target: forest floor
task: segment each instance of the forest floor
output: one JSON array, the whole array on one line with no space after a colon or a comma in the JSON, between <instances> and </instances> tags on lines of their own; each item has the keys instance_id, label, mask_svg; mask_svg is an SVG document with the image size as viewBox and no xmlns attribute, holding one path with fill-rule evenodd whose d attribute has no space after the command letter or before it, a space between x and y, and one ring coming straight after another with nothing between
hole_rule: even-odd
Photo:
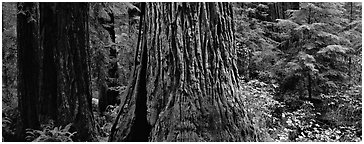
<instances>
[{"instance_id":1,"label":"forest floor","mask_svg":"<svg viewBox=\"0 0 364 144\"><path fill-rule=\"evenodd\" d=\"M321 95L317 98L306 100L301 100L297 94L283 95L280 101L275 100L275 85L260 82L255 80L243 84L242 93L251 116L255 124L260 130L262 134L267 133L268 141L285 142L293 141L302 142L355 142L362 141L362 106L361 85L353 86L347 90L329 95Z\"/></svg>"},{"instance_id":2,"label":"forest floor","mask_svg":"<svg viewBox=\"0 0 364 144\"><path fill-rule=\"evenodd\" d=\"M241 95L244 100L248 114L252 119L259 133L265 137L264 141L287 142L307 142L311 141L316 142L355 142L362 141L362 121L361 86L353 86L347 90L329 95L321 95L315 100L300 100L297 94L284 95L282 100L276 101L276 85L253 80L245 83L241 81ZM101 114L98 111L98 99L93 98L93 108L97 130L99 134L97 137L100 142L106 142L110 133L111 128L118 112L118 106L108 106L105 112ZM2 141L15 141L16 121L19 116L16 107L12 107L3 102ZM67 126L63 128L51 126L51 121L42 125L44 131L48 130L53 132L59 136L64 141L71 141L67 135ZM38 141L42 132L33 131L31 136L28 137L29 141L36 141L38 135Z\"/></svg>"}]
</instances>

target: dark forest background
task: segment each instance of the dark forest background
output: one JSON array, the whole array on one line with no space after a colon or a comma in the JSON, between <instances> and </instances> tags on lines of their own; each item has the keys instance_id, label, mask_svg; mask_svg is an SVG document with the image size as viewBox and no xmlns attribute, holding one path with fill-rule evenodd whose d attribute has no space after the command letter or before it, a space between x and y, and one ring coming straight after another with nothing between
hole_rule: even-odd
<instances>
[{"instance_id":1,"label":"dark forest background","mask_svg":"<svg viewBox=\"0 0 364 144\"><path fill-rule=\"evenodd\" d=\"M362 59L362 3L350 2L254 2L232 3L141 3L137 2L111 3L15 3L3 2L2 10L2 141L165 141L264 141L287 142L293 141L336 142L355 142L362 141Z\"/></svg>"}]
</instances>

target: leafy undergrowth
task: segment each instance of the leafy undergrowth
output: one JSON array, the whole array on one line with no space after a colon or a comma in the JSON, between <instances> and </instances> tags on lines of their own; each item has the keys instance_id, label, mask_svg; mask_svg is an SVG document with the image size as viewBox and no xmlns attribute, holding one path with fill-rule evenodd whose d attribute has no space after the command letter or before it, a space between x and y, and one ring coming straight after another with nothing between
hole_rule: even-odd
<instances>
[{"instance_id":1,"label":"leafy undergrowth","mask_svg":"<svg viewBox=\"0 0 364 144\"><path fill-rule=\"evenodd\" d=\"M117 114L119 106L108 105L106 109L102 114L98 113L100 112L94 111L94 115L96 120L96 126L98 131L100 135L98 137L99 141L102 142L107 142L109 136L111 132L111 128L115 119L117 116ZM95 107L98 105L94 105Z\"/></svg>"},{"instance_id":2,"label":"leafy undergrowth","mask_svg":"<svg viewBox=\"0 0 364 144\"><path fill-rule=\"evenodd\" d=\"M273 90L278 87L273 84L268 84L255 80L246 83L242 83L241 93L245 103L248 113L251 117L260 134L266 137L263 141L290 142L294 141L303 142L358 142L362 140L361 128L361 108L361 86L355 86L348 90L329 95L321 95L320 99L323 101L320 105L316 105L309 101L304 101L293 103L300 105L292 111L292 102L279 102L273 99L275 91Z\"/></svg>"},{"instance_id":3,"label":"leafy undergrowth","mask_svg":"<svg viewBox=\"0 0 364 144\"><path fill-rule=\"evenodd\" d=\"M72 125L72 123L71 123L64 127L56 127L55 128L54 123L51 119L47 124L43 124L41 127L42 130L38 130L28 129L26 131L26 140L28 141L39 142L72 142L72 136L78 132L69 132L69 130ZM110 105L107 107L105 112L104 112L101 116L97 110L97 103L94 98L93 101L93 106L94 114L96 121L96 127L99 134L97 137L100 142L105 142L108 140L108 136L110 135L112 125L117 115L118 107L119 106L114 106Z\"/></svg>"},{"instance_id":4,"label":"leafy undergrowth","mask_svg":"<svg viewBox=\"0 0 364 144\"><path fill-rule=\"evenodd\" d=\"M72 136L78 132L69 132L69 130L71 127L72 123L69 124L64 127L60 126L61 127L54 127L54 126L53 122L51 122L47 124L42 126L43 127L42 129L44 130L40 130L26 129L26 138L24 138L28 141L37 142L72 142Z\"/></svg>"},{"instance_id":5,"label":"leafy undergrowth","mask_svg":"<svg viewBox=\"0 0 364 144\"><path fill-rule=\"evenodd\" d=\"M57 142L72 142L72 136L78 132L70 132L69 130L72 124L71 123L64 127L60 126L61 127L56 127L53 120L50 120L41 125L41 130L26 129L26 138L25 136L26 141L41 142L48 142L52 141ZM96 122L96 127L99 133L98 138L100 142L106 142L110 133L112 125L117 115L118 107L120 106L115 106L109 105L106 110L103 114L99 114L98 109L98 103L97 99L93 99L92 104L95 118ZM2 110L3 111L2 124L2 141L18 141L16 137L16 133L17 119L19 119L19 113L16 107L11 107L5 105Z\"/></svg>"},{"instance_id":6,"label":"leafy undergrowth","mask_svg":"<svg viewBox=\"0 0 364 144\"><path fill-rule=\"evenodd\" d=\"M241 84L241 88L240 93L243 99L244 105L246 108L248 115L252 120L254 124L258 129L258 134L263 135L266 139L263 141L273 141L268 134L269 130L269 127L273 127L273 124L277 123L278 119L272 115L274 115L274 109L283 105L277 101L273 99L274 90L276 87L276 85L269 85L263 82L261 82L257 80L253 80L243 84L243 80L240 80Z\"/></svg>"},{"instance_id":7,"label":"leafy undergrowth","mask_svg":"<svg viewBox=\"0 0 364 144\"><path fill-rule=\"evenodd\" d=\"M3 103L2 114L2 139L3 143L5 141L9 142L10 141L16 141L16 133L17 119L19 119L19 113L15 104L15 106L7 105Z\"/></svg>"}]
</instances>

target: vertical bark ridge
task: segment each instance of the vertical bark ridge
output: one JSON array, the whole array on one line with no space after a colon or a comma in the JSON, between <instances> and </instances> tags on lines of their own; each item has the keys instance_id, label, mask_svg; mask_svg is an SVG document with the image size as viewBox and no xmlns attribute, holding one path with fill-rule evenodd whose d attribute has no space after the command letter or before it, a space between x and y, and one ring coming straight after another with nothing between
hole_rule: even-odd
<instances>
[{"instance_id":1,"label":"vertical bark ridge","mask_svg":"<svg viewBox=\"0 0 364 144\"><path fill-rule=\"evenodd\" d=\"M135 67L133 73L133 77L136 79L130 85L126 97L125 102L122 102L122 106L119 112L115 123L112 128L111 135L108 141L148 141L149 131L150 133L150 128L149 124L147 120L147 107L146 100L147 102L146 92L147 94L146 85L146 75L148 59L147 42L146 32L149 27L150 26L142 25L144 18L140 22L140 30L143 29L143 33L139 32L138 44L141 50L141 60L140 64ZM142 3L142 10L141 15L144 16L145 12L145 3ZM138 53L135 54L135 59L137 59ZM128 120L123 118L128 117Z\"/></svg>"},{"instance_id":2,"label":"vertical bark ridge","mask_svg":"<svg viewBox=\"0 0 364 144\"><path fill-rule=\"evenodd\" d=\"M39 5L36 3L18 3L17 6L18 10L17 19L17 59L19 73L18 76L18 103L20 114L21 119L19 120L20 124L17 131L17 136L20 141L25 141L25 129L29 128L34 129L38 129L40 125L38 117L38 113L39 113L37 104L40 93L40 56L39 33Z\"/></svg>"},{"instance_id":3,"label":"vertical bark ridge","mask_svg":"<svg viewBox=\"0 0 364 144\"><path fill-rule=\"evenodd\" d=\"M57 101L57 80L55 62L55 57L56 39L48 39L47 41L43 40L51 37L56 33L56 29L51 28L53 27L57 27L57 22L54 18L56 14L52 8L56 5L53 3L41 3L40 6L40 13L42 13L40 20L41 36L41 41L43 53L43 76L42 80L44 84L42 87L42 96L40 100L41 105L40 106L41 114L48 118L56 120L57 116L57 107L56 109Z\"/></svg>"},{"instance_id":4,"label":"vertical bark ridge","mask_svg":"<svg viewBox=\"0 0 364 144\"><path fill-rule=\"evenodd\" d=\"M56 32L54 37L47 37L45 41L56 39L55 55L56 59L55 63L57 79L57 111L58 115L57 116L56 125L66 125L73 122L73 130L78 132L75 136L75 140L80 141L96 141L95 126L91 103L91 96L89 66L89 53L87 49L89 48L88 23L88 3L75 3L71 4L67 3L56 3L53 10L57 12L55 16L57 23Z\"/></svg>"},{"instance_id":5,"label":"vertical bark ridge","mask_svg":"<svg viewBox=\"0 0 364 144\"><path fill-rule=\"evenodd\" d=\"M231 129L238 129L233 123L229 123L229 119L236 119L235 115L240 112L245 112L241 110L237 112L231 103L236 101L237 84L234 60L234 55L228 55L234 52L234 45L229 40L233 39L232 32L227 30L229 25L231 27L232 18L221 18L228 14L223 11L231 10L228 5L220 3L216 5L212 3L204 4L180 4L171 3L172 12L169 12L172 23L169 29L171 33L168 30L166 37L170 38L170 47L164 47L172 51L173 62L176 65L174 73L168 73L176 78L172 81L178 89L171 93L167 106L162 110L151 134L151 140L154 141L219 141L223 140L227 136L232 138L228 141L240 140L244 140L233 134L218 132L222 130L231 131ZM209 115L216 115L221 118L214 120L210 117L211 124L201 124L196 118L206 117L206 113ZM190 13L199 11L199 9L203 9L200 14L200 24ZM213 128L212 132L207 131L197 132L200 129L206 129L206 127ZM248 130L241 130L240 134L250 134ZM183 10L176 12L172 11L176 8L182 8ZM211 25L209 22L208 18L212 18ZM166 137L158 137L159 133ZM203 103L210 100L211 104ZM172 124L166 121L173 121L176 122ZM249 120L244 120L249 126ZM204 13L208 14L204 20ZM161 125L168 129L163 130ZM246 140L255 140L254 135L253 138ZM226 73L233 76L225 76ZM180 13L176 16L175 17L175 13ZM152 74L147 77L153 77ZM153 97L151 94L147 96ZM207 111L212 108L214 110ZM218 137L210 137L214 135ZM153 19L153 16L148 17ZM195 50L190 50L195 47ZM251 127L246 128L251 130ZM239 120L232 120L235 122ZM163 10L168 11L169 9Z\"/></svg>"}]
</instances>

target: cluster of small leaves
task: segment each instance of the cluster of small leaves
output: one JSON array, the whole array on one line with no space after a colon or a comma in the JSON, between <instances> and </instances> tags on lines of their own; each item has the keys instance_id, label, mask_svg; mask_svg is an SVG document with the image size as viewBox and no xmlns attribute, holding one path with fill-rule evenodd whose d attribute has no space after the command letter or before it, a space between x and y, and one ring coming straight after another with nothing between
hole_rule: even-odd
<instances>
[{"instance_id":1,"label":"cluster of small leaves","mask_svg":"<svg viewBox=\"0 0 364 144\"><path fill-rule=\"evenodd\" d=\"M315 116L321 113L314 113L314 111L307 111L307 109L300 109L300 110L290 113L289 112L285 113L287 118L286 125L287 123L287 130L283 133L288 133L288 140L292 141L315 142L336 142L349 141L356 142L361 141L361 137L357 136L358 129L354 126L331 126L316 120ZM287 137L280 137L280 141L287 140ZM337 117L332 117L333 120Z\"/></svg>"},{"instance_id":2,"label":"cluster of small leaves","mask_svg":"<svg viewBox=\"0 0 364 144\"><path fill-rule=\"evenodd\" d=\"M287 135L281 134L279 134L279 141L304 141L299 139L308 137L311 138L315 138L315 135L311 135L316 133L317 132L317 128L320 128L320 126L315 119L316 115L320 113L315 113L314 109L314 105L311 102L305 101L301 107L301 108L296 111L290 112L286 112L282 113L282 126L284 127L282 132L286 134Z\"/></svg>"},{"instance_id":3,"label":"cluster of small leaves","mask_svg":"<svg viewBox=\"0 0 364 144\"><path fill-rule=\"evenodd\" d=\"M11 119L7 117L3 117L2 120L2 140L3 142L9 138L9 137L14 136L15 136L15 131L16 133L15 129L16 131L14 124L12 119L11 121Z\"/></svg>"},{"instance_id":4,"label":"cluster of small leaves","mask_svg":"<svg viewBox=\"0 0 364 144\"><path fill-rule=\"evenodd\" d=\"M356 86L344 92L339 92L332 95L322 95L324 102L323 108L327 110L320 114L320 110L313 105L314 104L306 100L300 107L300 108L294 111L286 111L282 113L282 115L273 127L269 127L269 135L276 141L289 141L312 142L358 142L362 140L361 131L361 116L362 111L361 100L361 86ZM320 119L317 117L323 117Z\"/></svg>"},{"instance_id":5,"label":"cluster of small leaves","mask_svg":"<svg viewBox=\"0 0 364 144\"><path fill-rule=\"evenodd\" d=\"M3 141L14 141L16 138L16 133L17 121L19 118L20 117L19 112L16 106L8 106L3 104L2 113L2 133Z\"/></svg>"},{"instance_id":6,"label":"cluster of small leaves","mask_svg":"<svg viewBox=\"0 0 364 144\"><path fill-rule=\"evenodd\" d=\"M117 111L118 113L119 106L116 106L108 105L103 115L95 114L95 117L96 121L100 134L99 140L102 141L107 141L108 136L110 135L111 129L112 126L117 116Z\"/></svg>"},{"instance_id":7,"label":"cluster of small leaves","mask_svg":"<svg viewBox=\"0 0 364 144\"><path fill-rule=\"evenodd\" d=\"M69 132L70 127L71 129L72 123L71 123L62 128L62 126L58 127L54 127L51 125L45 126L42 130L26 129L26 139L27 141L40 142L72 142L72 136L78 132Z\"/></svg>"},{"instance_id":8,"label":"cluster of small leaves","mask_svg":"<svg viewBox=\"0 0 364 144\"><path fill-rule=\"evenodd\" d=\"M260 134L264 135L268 133L268 127L272 127L272 124L278 119L274 117L273 116L273 110L277 107L281 106L281 104L277 101L273 99L273 96L275 89L277 86L273 84L269 85L263 82L261 82L257 80L253 80L246 83L244 83L242 79L241 82L241 87L240 94L243 100L246 111L247 110L248 114L252 119L253 122L255 126L259 128L258 131Z\"/></svg>"},{"instance_id":9,"label":"cluster of small leaves","mask_svg":"<svg viewBox=\"0 0 364 144\"><path fill-rule=\"evenodd\" d=\"M358 86L354 86L347 90L343 92L338 92L332 95L322 95L323 99L328 102L326 108L330 111L326 114L328 118L332 118L333 123L338 126L343 127L352 127L350 128L356 131L360 131L362 129L361 124L362 126L362 100L361 85L356 85Z\"/></svg>"},{"instance_id":10,"label":"cluster of small leaves","mask_svg":"<svg viewBox=\"0 0 364 144\"><path fill-rule=\"evenodd\" d=\"M238 3L234 8L236 14L234 18L236 26L236 31L235 33L237 45L238 65L239 73L246 78L250 79L259 78L269 83L272 76L271 69L273 68L272 62L276 61L278 57L279 52L276 48L279 44L266 35L270 31L268 27L273 25L273 23L263 20L267 19L267 11L269 7L264 3Z\"/></svg>"}]
</instances>

